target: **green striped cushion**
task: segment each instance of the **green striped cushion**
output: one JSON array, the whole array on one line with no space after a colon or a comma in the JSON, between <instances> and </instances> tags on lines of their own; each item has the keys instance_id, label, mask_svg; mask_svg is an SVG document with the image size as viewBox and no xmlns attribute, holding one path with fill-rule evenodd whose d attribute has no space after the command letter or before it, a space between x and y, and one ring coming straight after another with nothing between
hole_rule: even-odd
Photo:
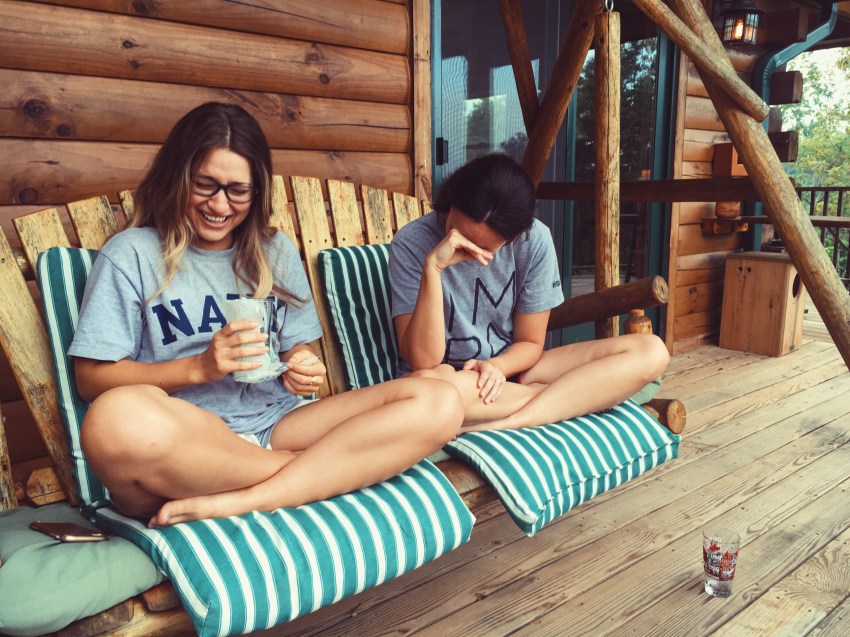
<instances>
[{"instance_id":1,"label":"green striped cushion","mask_svg":"<svg viewBox=\"0 0 850 637\"><path fill-rule=\"evenodd\" d=\"M679 440L630 399L609 411L546 426L514 431L499 431L465 434L445 447L446 451L472 465L490 482L517 524L530 536L574 506L643 472L677 455ZM390 289L387 272L389 245L376 245L327 249L319 252L319 264L332 321L343 352L349 387L362 387L392 378L397 359L397 351L390 316Z\"/></svg>"},{"instance_id":2,"label":"green striped cushion","mask_svg":"<svg viewBox=\"0 0 850 637\"><path fill-rule=\"evenodd\" d=\"M390 288L387 272L389 244L379 244L336 248L320 251L318 261L327 303L345 363L348 389L365 387L394 378L398 355L390 308Z\"/></svg>"},{"instance_id":3,"label":"green striped cushion","mask_svg":"<svg viewBox=\"0 0 850 637\"><path fill-rule=\"evenodd\" d=\"M431 462L424 461L393 479L357 492L302 507L178 525L153 531L107 507L109 495L88 467L79 445L79 430L88 405L77 396L72 361L65 353L70 345L87 276L96 252L69 248L52 248L41 255L36 269L44 301L49 340L53 351L62 417L69 434L81 498L95 516L99 526L140 546L172 581L200 635L232 635L266 628L309 612L345 596L396 577L468 541L474 519L448 480Z\"/></svg>"},{"instance_id":4,"label":"green striped cushion","mask_svg":"<svg viewBox=\"0 0 850 637\"><path fill-rule=\"evenodd\" d=\"M433 464L425 460L397 477L360 491L292 509L187 523L153 531L109 508L97 510L97 524L109 532L127 538L149 553L157 566L171 579L200 636L239 634L268 628L308 613L418 567L467 541L474 519L446 478Z\"/></svg>"},{"instance_id":5,"label":"green striped cushion","mask_svg":"<svg viewBox=\"0 0 850 637\"><path fill-rule=\"evenodd\" d=\"M76 327L86 281L98 251L93 250L60 248L52 248L40 255L37 264L37 276L45 312L45 319L53 358L55 375L58 387L59 408L68 436L73 469L81 501L85 505L96 505L108 499L108 494L104 486L89 468L80 445L80 427L88 407L77 392L73 361L66 353L70 346Z\"/></svg>"},{"instance_id":6,"label":"green striped cushion","mask_svg":"<svg viewBox=\"0 0 850 637\"><path fill-rule=\"evenodd\" d=\"M607 411L553 424L517 430L474 432L461 435L446 446L447 452L474 466L494 488L511 516L522 530L531 536L547 524L579 504L677 456L680 437L671 433L634 401L629 400Z\"/></svg>"}]
</instances>

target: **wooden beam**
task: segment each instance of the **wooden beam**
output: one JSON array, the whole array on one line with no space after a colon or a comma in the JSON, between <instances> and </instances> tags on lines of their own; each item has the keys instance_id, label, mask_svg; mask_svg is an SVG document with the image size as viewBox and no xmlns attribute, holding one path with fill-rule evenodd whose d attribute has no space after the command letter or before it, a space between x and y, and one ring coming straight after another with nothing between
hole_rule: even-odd
<instances>
[{"instance_id":1,"label":"wooden beam","mask_svg":"<svg viewBox=\"0 0 850 637\"><path fill-rule=\"evenodd\" d=\"M593 31L593 17L601 11L602 0L577 0L555 64L552 76L540 107L534 127L529 134L529 140L523 160L523 165L535 185L539 184L559 130L566 112L592 41Z\"/></svg>"},{"instance_id":2,"label":"wooden beam","mask_svg":"<svg viewBox=\"0 0 850 637\"><path fill-rule=\"evenodd\" d=\"M17 506L17 502L11 470L11 464L2 413L2 409L0 409L0 511L6 510ZM0 560L0 566L2 566L2 560Z\"/></svg>"},{"instance_id":3,"label":"wooden beam","mask_svg":"<svg viewBox=\"0 0 850 637\"><path fill-rule=\"evenodd\" d=\"M547 330L553 330L594 321L604 317L625 314L636 308L649 308L667 303L669 295L668 285L662 276L653 276L623 284L598 292L580 295L566 300L551 311L548 323Z\"/></svg>"},{"instance_id":4,"label":"wooden beam","mask_svg":"<svg viewBox=\"0 0 850 637\"><path fill-rule=\"evenodd\" d=\"M621 201L646 203L661 202L741 201L750 202L761 201L761 197L749 177L714 177L716 178L682 179L621 182ZM537 198L552 200L592 201L594 184L590 182L543 182L537 188Z\"/></svg>"},{"instance_id":5,"label":"wooden beam","mask_svg":"<svg viewBox=\"0 0 850 637\"><path fill-rule=\"evenodd\" d=\"M595 152L596 156L594 186L595 236L595 290L599 292L619 284L620 198L620 14L612 12L604 12L596 16L594 41L595 51ZM619 317L615 315L595 321L595 335L597 339L611 337L619 334Z\"/></svg>"},{"instance_id":6,"label":"wooden beam","mask_svg":"<svg viewBox=\"0 0 850 637\"><path fill-rule=\"evenodd\" d=\"M500 0L500 6L509 54L511 61L522 113L527 133L533 130L539 108L539 103L527 38L527 34L523 19L519 0Z\"/></svg>"},{"instance_id":7,"label":"wooden beam","mask_svg":"<svg viewBox=\"0 0 850 637\"><path fill-rule=\"evenodd\" d=\"M660 0L633 0L634 4L656 23L692 60L705 76L709 77L737 103L745 112L758 121L762 121L768 116L769 110L767 104L745 83L741 80L729 62L724 49L721 60L718 55L707 48L703 41Z\"/></svg>"},{"instance_id":8,"label":"wooden beam","mask_svg":"<svg viewBox=\"0 0 850 637\"><path fill-rule=\"evenodd\" d=\"M738 149L753 183L762 196L767 214L782 238L789 256L797 269L845 363L850 369L850 298L837 272L819 241L817 235L780 163L762 126L737 108L729 96L721 90L711 78L703 76L704 84L732 141ZM682 19L712 48L718 58L725 57L723 47L702 5L699 0L669 0Z\"/></svg>"},{"instance_id":9,"label":"wooden beam","mask_svg":"<svg viewBox=\"0 0 850 637\"><path fill-rule=\"evenodd\" d=\"M431 167L432 163L431 142L432 135L431 118L432 105L431 100L431 29L430 0L413 0L412 14L413 50L412 62L413 82L413 147L412 152L413 186L411 192L419 199L430 200L432 195L432 180Z\"/></svg>"},{"instance_id":10,"label":"wooden beam","mask_svg":"<svg viewBox=\"0 0 850 637\"><path fill-rule=\"evenodd\" d=\"M770 101L771 105L785 104L796 104L802 102L803 84L803 79L802 72L798 71L775 72L770 79Z\"/></svg>"}]
</instances>

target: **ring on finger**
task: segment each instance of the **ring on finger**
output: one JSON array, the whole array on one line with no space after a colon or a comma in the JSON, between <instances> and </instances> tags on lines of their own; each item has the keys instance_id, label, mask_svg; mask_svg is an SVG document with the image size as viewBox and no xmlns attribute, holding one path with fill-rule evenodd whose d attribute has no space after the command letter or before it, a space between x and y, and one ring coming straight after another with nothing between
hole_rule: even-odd
<instances>
[{"instance_id":1,"label":"ring on finger","mask_svg":"<svg viewBox=\"0 0 850 637\"><path fill-rule=\"evenodd\" d=\"M311 386L316 384L316 376L312 376L309 383Z\"/></svg>"}]
</instances>

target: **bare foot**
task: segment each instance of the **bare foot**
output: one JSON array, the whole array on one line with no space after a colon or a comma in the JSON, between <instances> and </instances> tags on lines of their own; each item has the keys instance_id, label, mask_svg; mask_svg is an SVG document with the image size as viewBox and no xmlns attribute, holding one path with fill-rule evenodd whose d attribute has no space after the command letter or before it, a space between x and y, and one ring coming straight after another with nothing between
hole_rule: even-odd
<instances>
[{"instance_id":1,"label":"bare foot","mask_svg":"<svg viewBox=\"0 0 850 637\"><path fill-rule=\"evenodd\" d=\"M197 520L233 516L242 514L255 509L251 506L248 496L248 489L233 491L175 500L166 502L151 519L148 526L152 528L162 527Z\"/></svg>"}]
</instances>

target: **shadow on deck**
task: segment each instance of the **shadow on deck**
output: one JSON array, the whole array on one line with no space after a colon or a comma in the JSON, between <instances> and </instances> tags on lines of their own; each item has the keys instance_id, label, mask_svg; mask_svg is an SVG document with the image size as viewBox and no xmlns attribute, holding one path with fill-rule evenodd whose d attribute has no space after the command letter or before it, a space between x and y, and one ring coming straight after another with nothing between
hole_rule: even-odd
<instances>
[{"instance_id":1,"label":"shadow on deck","mask_svg":"<svg viewBox=\"0 0 850 637\"><path fill-rule=\"evenodd\" d=\"M664 381L663 393L684 400L689 416L678 459L575 509L532 539L526 538L497 506L480 512L470 543L390 584L370 590L265 634L295 636L459 635L463 637L609 635L835 635L850 635L850 400L850 374L832 343L808 339L799 350L777 359L706 346L674 357ZM743 542L732 598L715 600L702 592L701 528L711 522L738 530Z\"/></svg>"}]
</instances>

